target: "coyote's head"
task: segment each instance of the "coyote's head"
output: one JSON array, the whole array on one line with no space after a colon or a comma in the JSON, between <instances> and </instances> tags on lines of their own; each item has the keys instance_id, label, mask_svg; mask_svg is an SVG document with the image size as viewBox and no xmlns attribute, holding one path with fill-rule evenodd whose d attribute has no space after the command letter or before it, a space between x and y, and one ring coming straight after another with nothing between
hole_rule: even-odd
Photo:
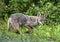
<instances>
[{"instance_id":1,"label":"coyote's head","mask_svg":"<svg viewBox=\"0 0 60 42\"><path fill-rule=\"evenodd\" d=\"M38 17L38 23L42 25L44 24L45 20L46 20L47 14L41 15L41 13L39 11L37 15Z\"/></svg>"}]
</instances>

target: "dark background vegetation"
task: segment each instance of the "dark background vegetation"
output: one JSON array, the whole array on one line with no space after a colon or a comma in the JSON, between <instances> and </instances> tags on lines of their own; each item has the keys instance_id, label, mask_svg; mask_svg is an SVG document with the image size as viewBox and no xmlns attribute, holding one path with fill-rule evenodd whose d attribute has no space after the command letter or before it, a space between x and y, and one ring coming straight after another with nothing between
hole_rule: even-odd
<instances>
[{"instance_id":1,"label":"dark background vegetation","mask_svg":"<svg viewBox=\"0 0 60 42\"><path fill-rule=\"evenodd\" d=\"M47 20L48 21L48 25L50 22L53 22L56 23L57 22L57 23L60 23L60 0L0 0L0 18L2 18L2 19L6 20L7 17L9 17L10 15L14 13L24 13L24 14L28 14L28 15L37 15L37 13L39 10L42 14L48 14L47 19L49 19ZM48 20L49 20L49 21Z\"/></svg>"},{"instance_id":2,"label":"dark background vegetation","mask_svg":"<svg viewBox=\"0 0 60 42\"><path fill-rule=\"evenodd\" d=\"M5 38L8 38L9 40L6 39L6 42L10 41L9 42L19 42L19 40L21 40L21 42L28 42L29 39L29 42L37 42L38 41L39 42L40 41L40 42L48 42L48 40L51 42L52 42L52 41L55 42L54 39L57 39L56 42L60 42L59 40L60 39L59 37L60 37L60 29L59 28L60 28L60 0L0 0L0 30L1 32L0 32L1 34L0 34L0 37L1 39L0 40L1 40L1 42L5 42ZM10 15L14 13L23 13L27 15L34 15L34 16L37 15L38 12L41 12L41 14L43 15L43 14L47 14L47 18L46 18L46 21L44 26L38 26L35 28L34 26L35 29L36 29L37 31L32 33L32 35L30 35L30 37L29 36L26 36L26 35L24 36L24 34L21 34L20 36L19 35L18 36L16 36L17 34L12 33L12 34L11 33L9 34L9 32L8 33L6 29L7 29L7 21ZM13 39L17 37L20 37L18 40L17 39ZM46 36L49 36L47 37L48 40L46 40ZM41 39L41 41L40 41L40 38L43 38L43 39ZM39 32L41 33L39 34ZM7 37L6 35L8 35ZM9 39L10 36L10 39ZM40 30L38 31L38 30ZM41 31L41 30L43 30ZM46 35L44 36L44 35ZM13 37L13 36L15 36ZM11 39L12 38L12 40ZM24 40L26 40L24 41ZM36 28L37 28L37 29ZM10 34L11 34L11 35ZM42 34L42 35L41 35ZM22 35L22 36L21 35ZM35 36L34 35L35 35ZM20 36L21 36L21 37ZM41 36L41 37L40 36ZM30 38L31 37L31 38ZM36 38L35 38L36 37ZM39 38L40 37L40 38ZM35 38L35 39L34 39ZM45 39L44 38L45 38ZM4 41L3 40L4 40ZM16 41L15 40L16 40ZM31 41L30 41L31 40ZM35 41L36 40L36 41Z\"/></svg>"}]
</instances>

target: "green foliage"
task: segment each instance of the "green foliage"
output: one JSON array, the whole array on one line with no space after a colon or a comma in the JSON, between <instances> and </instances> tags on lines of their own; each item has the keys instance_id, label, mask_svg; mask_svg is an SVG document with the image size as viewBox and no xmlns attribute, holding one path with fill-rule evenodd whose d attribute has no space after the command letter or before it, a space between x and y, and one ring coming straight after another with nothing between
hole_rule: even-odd
<instances>
[{"instance_id":1,"label":"green foliage","mask_svg":"<svg viewBox=\"0 0 60 42\"><path fill-rule=\"evenodd\" d=\"M24 33L27 31L25 29L27 28L23 28L23 27L19 29L20 33L21 34L17 34L13 32L8 32L6 26L7 28L7 26L6 22L2 21L0 21L0 41L3 42L60 42L60 24L55 26L51 26L43 25L45 26L39 25L35 27L33 27L33 32L30 34Z\"/></svg>"},{"instance_id":2,"label":"green foliage","mask_svg":"<svg viewBox=\"0 0 60 42\"><path fill-rule=\"evenodd\" d=\"M50 22L53 24L53 21L55 24L56 22L60 23L59 20L60 22L60 16L59 16L60 14L59 10L60 12L60 1L58 0L52 0L54 1L50 0L1 0L0 2L1 6L0 4L0 18L4 18L2 19L7 20L3 17L7 17L5 15L6 13L8 18L12 13L23 13L29 15L37 15L38 12L41 12L43 14L47 14L48 15L47 18L47 22ZM50 23L46 23L48 24ZM1 4L1 3L2 3L3 4ZM48 21L48 20L49 20L50 21ZM51 22L51 21L52 21L52 22Z\"/></svg>"}]
</instances>

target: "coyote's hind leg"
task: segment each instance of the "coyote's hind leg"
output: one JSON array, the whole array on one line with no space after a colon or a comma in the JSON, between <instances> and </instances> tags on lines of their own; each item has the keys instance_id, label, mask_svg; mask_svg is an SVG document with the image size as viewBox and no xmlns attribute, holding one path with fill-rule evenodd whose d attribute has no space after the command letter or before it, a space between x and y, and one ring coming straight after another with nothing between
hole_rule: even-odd
<instances>
[{"instance_id":1,"label":"coyote's hind leg","mask_svg":"<svg viewBox=\"0 0 60 42\"><path fill-rule=\"evenodd\" d=\"M19 29L18 31L19 25L19 24L15 22L13 25L13 29L15 33L20 34Z\"/></svg>"},{"instance_id":2,"label":"coyote's hind leg","mask_svg":"<svg viewBox=\"0 0 60 42\"><path fill-rule=\"evenodd\" d=\"M31 33L32 31L32 27L26 24L24 26L29 30L25 33Z\"/></svg>"}]
</instances>

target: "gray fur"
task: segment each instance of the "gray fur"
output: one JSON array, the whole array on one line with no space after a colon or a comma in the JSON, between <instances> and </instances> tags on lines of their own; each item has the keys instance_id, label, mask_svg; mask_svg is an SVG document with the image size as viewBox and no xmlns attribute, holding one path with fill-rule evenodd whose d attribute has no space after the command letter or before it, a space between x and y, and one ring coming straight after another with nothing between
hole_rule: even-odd
<instances>
[{"instance_id":1,"label":"gray fur","mask_svg":"<svg viewBox=\"0 0 60 42\"><path fill-rule=\"evenodd\" d=\"M42 25L43 23L44 25L45 17L46 19L45 15L41 15L41 13L39 17L39 13L37 16L31 16L25 15L21 13L14 13L16 14L11 14L11 15L8 20L8 26L9 30L11 28L13 28L15 32L19 27L20 26L22 25L23 27L26 23L28 26L36 26L38 23Z\"/></svg>"}]
</instances>

